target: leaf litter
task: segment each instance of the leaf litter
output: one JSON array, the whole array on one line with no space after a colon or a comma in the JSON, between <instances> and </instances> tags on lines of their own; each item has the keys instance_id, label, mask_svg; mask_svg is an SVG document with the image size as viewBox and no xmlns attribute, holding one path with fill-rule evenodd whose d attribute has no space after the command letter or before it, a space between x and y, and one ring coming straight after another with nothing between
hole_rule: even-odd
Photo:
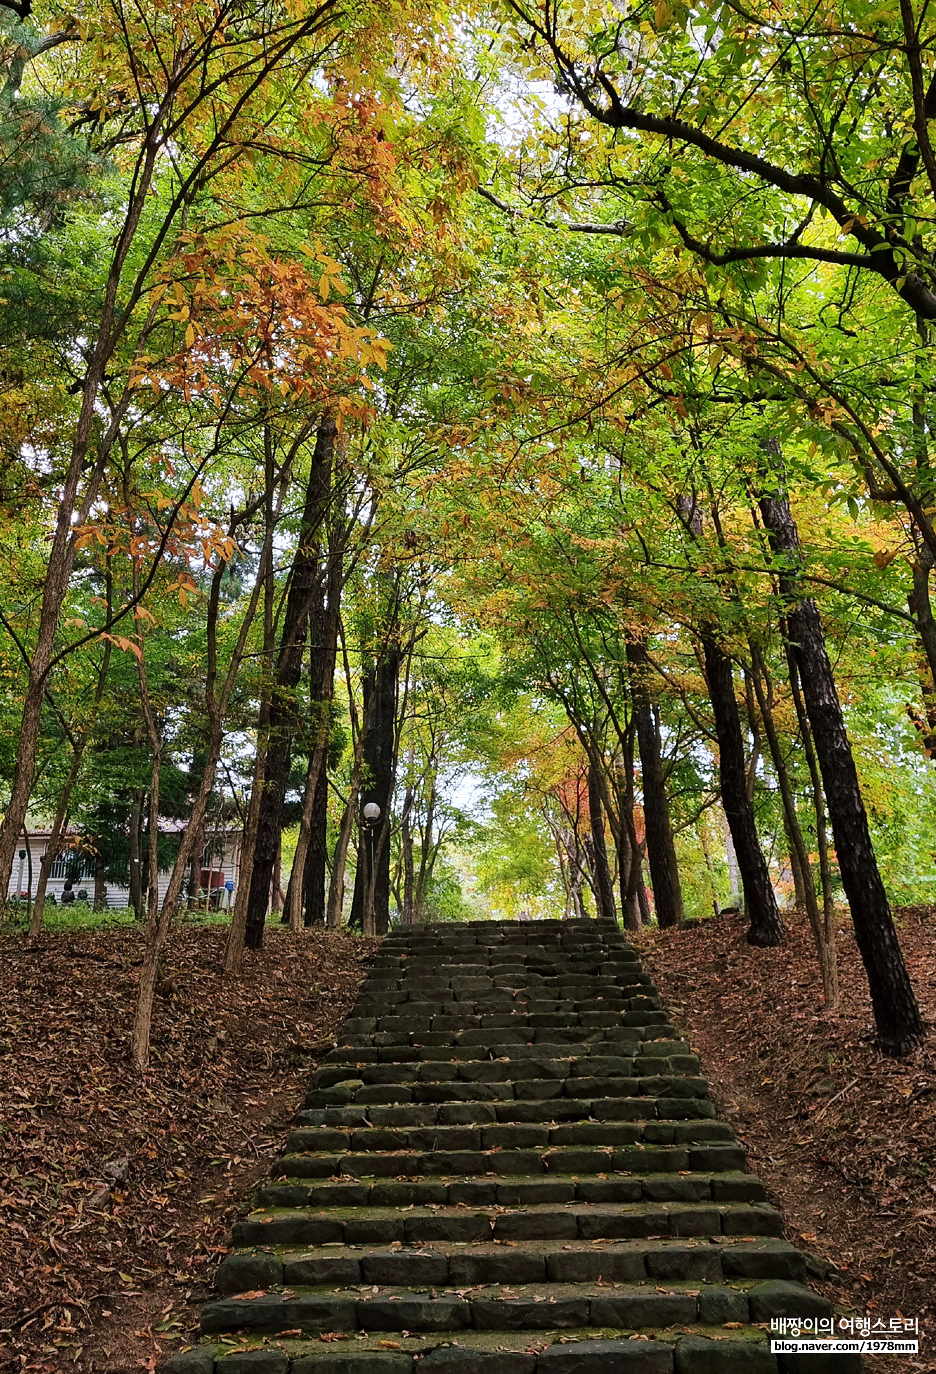
<instances>
[{"instance_id":1,"label":"leaf litter","mask_svg":"<svg viewBox=\"0 0 936 1374\"><path fill-rule=\"evenodd\" d=\"M143 941L137 928L46 935L35 949L13 934L0 945L0 1352L0 1373L56 1374L65 1367L116 1374L147 1367L192 1334L228 1232L280 1147L314 1065L327 1053L353 1001L377 942L319 928L297 934L270 927L262 952L246 951L243 977L226 983L221 974L225 928L182 923L172 931L161 965L149 1071L142 1078L131 1072L128 1049Z\"/></svg>"},{"instance_id":2,"label":"leaf litter","mask_svg":"<svg viewBox=\"0 0 936 1374\"><path fill-rule=\"evenodd\" d=\"M732 912L680 930L643 932L634 940L673 1017L700 1055L720 1115L732 1123L786 1223L785 1236L809 1255L810 1283L846 1309L886 1323L896 1316L920 1318L919 1355L864 1358L868 1374L932 1374L936 1344L936 1014L936 907L911 907L894 911L899 938L930 1036L907 1059L887 1059L873 1048L871 1007L864 975L847 912L836 921L841 1003L831 1012L823 1007L816 958L806 918L802 913L783 913L790 934L778 949L760 949L745 944L745 920Z\"/></svg>"}]
</instances>

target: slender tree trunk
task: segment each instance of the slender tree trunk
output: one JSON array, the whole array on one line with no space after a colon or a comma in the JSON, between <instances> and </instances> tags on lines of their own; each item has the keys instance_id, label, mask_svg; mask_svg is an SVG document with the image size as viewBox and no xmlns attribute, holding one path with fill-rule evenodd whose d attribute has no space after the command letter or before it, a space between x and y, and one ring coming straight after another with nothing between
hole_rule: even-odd
<instances>
[{"instance_id":1,"label":"slender tree trunk","mask_svg":"<svg viewBox=\"0 0 936 1374\"><path fill-rule=\"evenodd\" d=\"M762 947L779 945L785 933L768 869L759 840L753 809L748 793L743 741L730 659L724 654L711 633L704 633L702 641L709 695L712 703L719 753L719 771L722 800L739 866L749 921L748 942Z\"/></svg>"},{"instance_id":2,"label":"slender tree trunk","mask_svg":"<svg viewBox=\"0 0 936 1374\"><path fill-rule=\"evenodd\" d=\"M715 869L708 840L705 832L704 815L697 823L697 832L705 863L710 885L713 909L713 914L717 916L719 912L718 892Z\"/></svg>"},{"instance_id":3,"label":"slender tree trunk","mask_svg":"<svg viewBox=\"0 0 936 1374\"><path fill-rule=\"evenodd\" d=\"M828 842L826 809L820 771L813 743L811 730L800 690L798 672L794 652L787 632L786 639L786 653L789 678L801 739L810 777L815 819L817 848L823 907L824 928L827 943L835 943L835 912L833 882Z\"/></svg>"},{"instance_id":4,"label":"slender tree trunk","mask_svg":"<svg viewBox=\"0 0 936 1374\"><path fill-rule=\"evenodd\" d=\"M783 812L784 831L786 836L790 868L794 891L794 904L797 909L806 910L808 901L807 884L812 885L812 891L815 896L815 887L811 879L811 875L807 878L802 867L796 843L791 830L785 806Z\"/></svg>"},{"instance_id":5,"label":"slender tree trunk","mask_svg":"<svg viewBox=\"0 0 936 1374\"><path fill-rule=\"evenodd\" d=\"M285 902L281 884L282 874L282 831L280 831L277 843L273 870L271 890L271 909L274 914L282 913Z\"/></svg>"},{"instance_id":6,"label":"slender tree trunk","mask_svg":"<svg viewBox=\"0 0 936 1374\"><path fill-rule=\"evenodd\" d=\"M342 925L344 897L345 873L359 791L360 772L357 763L352 777L349 799L343 812L333 858L328 900L327 916L329 926L336 929Z\"/></svg>"},{"instance_id":7,"label":"slender tree trunk","mask_svg":"<svg viewBox=\"0 0 936 1374\"><path fill-rule=\"evenodd\" d=\"M728 870L730 894L732 903L740 909L742 905L742 897L740 887L740 877L736 852L726 814L724 818L725 837L726 863Z\"/></svg>"},{"instance_id":8,"label":"slender tree trunk","mask_svg":"<svg viewBox=\"0 0 936 1374\"><path fill-rule=\"evenodd\" d=\"M40 860L35 896L31 914L27 943L32 944L41 933L47 887L52 866L61 849L61 838L67 825L71 794L79 773L83 754L83 741L76 744L69 771L62 789L46 849Z\"/></svg>"},{"instance_id":9,"label":"slender tree trunk","mask_svg":"<svg viewBox=\"0 0 936 1374\"><path fill-rule=\"evenodd\" d=\"M266 674L259 702L256 754L251 792L243 825L233 912L225 948L224 969L226 977L234 978L240 975L246 938L248 908L263 786L267 761L271 695ZM263 556L257 583L263 590L263 662L271 664L274 647L274 576L272 545L275 521L272 486L273 461L271 445L267 443L265 482L265 532Z\"/></svg>"},{"instance_id":10,"label":"slender tree trunk","mask_svg":"<svg viewBox=\"0 0 936 1374\"><path fill-rule=\"evenodd\" d=\"M743 675L746 707L751 737L751 752L747 769L747 791L748 797L752 804L754 800L758 764L760 759L761 749L761 735L754 700L754 695L749 673L743 668Z\"/></svg>"},{"instance_id":11,"label":"slender tree trunk","mask_svg":"<svg viewBox=\"0 0 936 1374\"><path fill-rule=\"evenodd\" d=\"M372 920L375 934L385 934L389 921L389 826L394 780L398 679L403 656L397 647L388 647L363 682L364 715L368 723L364 731L363 757L368 783L361 789L361 807L373 802L380 807L379 832L368 839L368 862L358 864L352 907L352 925L365 931ZM370 840L373 840L373 873L370 872Z\"/></svg>"},{"instance_id":12,"label":"slender tree trunk","mask_svg":"<svg viewBox=\"0 0 936 1374\"><path fill-rule=\"evenodd\" d=\"M936 759L936 626L930 594L930 577L934 562L932 551L924 545L918 548L912 567L913 589L909 599L909 608L915 619L920 641L919 676L923 710L923 717L920 724L923 747L931 759Z\"/></svg>"},{"instance_id":13,"label":"slender tree trunk","mask_svg":"<svg viewBox=\"0 0 936 1374\"><path fill-rule=\"evenodd\" d=\"M608 859L600 781L595 763L590 760L588 767L588 799L597 914L601 919L616 922L616 916L611 873Z\"/></svg>"},{"instance_id":14,"label":"slender tree trunk","mask_svg":"<svg viewBox=\"0 0 936 1374\"><path fill-rule=\"evenodd\" d=\"M425 822L421 840L419 868L416 877L413 921L421 922L427 884L431 876L439 846L434 837L434 827L437 798L436 780L438 776L433 769L430 778L430 783Z\"/></svg>"},{"instance_id":15,"label":"slender tree trunk","mask_svg":"<svg viewBox=\"0 0 936 1374\"><path fill-rule=\"evenodd\" d=\"M649 926L651 919L651 912L647 892L647 888L643 873L644 853L644 845L636 847L634 868L636 887L636 893L642 926Z\"/></svg>"},{"instance_id":16,"label":"slender tree trunk","mask_svg":"<svg viewBox=\"0 0 936 1374\"><path fill-rule=\"evenodd\" d=\"M627 641L626 652L641 768L647 848L657 921L659 928L673 927L683 920L683 902L662 764L658 729L655 721L647 682L648 672L648 658L646 646L642 641Z\"/></svg>"},{"instance_id":17,"label":"slender tree trunk","mask_svg":"<svg viewBox=\"0 0 936 1374\"><path fill-rule=\"evenodd\" d=\"M282 811L289 770L292 739L297 726L295 692L300 678L307 621L322 575L320 552L321 531L332 495L332 477L336 430L334 419L327 415L320 423L311 462L297 549L294 555L286 601L270 711L269 746L257 825L257 837L250 880L245 941L250 948L261 948L282 821Z\"/></svg>"},{"instance_id":18,"label":"slender tree trunk","mask_svg":"<svg viewBox=\"0 0 936 1374\"><path fill-rule=\"evenodd\" d=\"M319 789L324 789L325 744L320 742L313 751L307 772L302 805L299 833L284 911L284 917L292 931L299 932L303 924L303 896L308 852L311 840L313 812Z\"/></svg>"},{"instance_id":19,"label":"slender tree trunk","mask_svg":"<svg viewBox=\"0 0 936 1374\"><path fill-rule=\"evenodd\" d=\"M924 1028L891 915L888 899L879 873L857 776L816 603L799 592L795 570L801 559L798 533L785 496L762 496L759 505L773 552L784 560L784 570L779 576L781 593L788 599L787 620L830 813L840 871L869 985L878 1040L882 1052L899 1057L909 1052L923 1038Z\"/></svg>"},{"instance_id":20,"label":"slender tree trunk","mask_svg":"<svg viewBox=\"0 0 936 1374\"><path fill-rule=\"evenodd\" d=\"M786 828L791 841L791 852L795 859L804 891L804 905L813 935L819 963L825 1004L829 1007L835 1006L838 999L838 987L835 944L828 941L813 882L808 853L800 827L793 790L764 682L766 671L758 646L752 642L752 671L749 677L755 691L774 770L780 791Z\"/></svg>"},{"instance_id":21,"label":"slender tree trunk","mask_svg":"<svg viewBox=\"0 0 936 1374\"><path fill-rule=\"evenodd\" d=\"M144 1072L148 1064L153 1004L160 955L168 932L169 918L159 910L158 889L158 853L162 741L149 693L144 636L141 631L138 635L139 652L138 671L141 703L152 760L152 772L149 797L147 885L143 959L139 978L137 1003L131 1037L131 1054L133 1063L138 1072ZM134 595L138 593L138 569L134 567Z\"/></svg>"},{"instance_id":22,"label":"slender tree trunk","mask_svg":"<svg viewBox=\"0 0 936 1374\"><path fill-rule=\"evenodd\" d=\"M324 924L326 919L326 892L328 880L328 852L327 843L328 821L328 782L324 749L319 778L316 788L310 824L309 842L303 877L303 922L306 927Z\"/></svg>"},{"instance_id":23,"label":"slender tree trunk","mask_svg":"<svg viewBox=\"0 0 936 1374\"><path fill-rule=\"evenodd\" d=\"M411 925L414 921L414 896L415 874L413 835L410 819L414 799L413 788L409 786L405 794L401 817L401 844L403 875L403 896L401 918L402 924ZM412 749L410 749L410 771L413 766Z\"/></svg>"},{"instance_id":24,"label":"slender tree trunk","mask_svg":"<svg viewBox=\"0 0 936 1374\"><path fill-rule=\"evenodd\" d=\"M129 851L129 895L130 905L134 912L135 918L140 922L143 918L143 895L141 849L141 827L144 793L139 789L135 789L132 795L129 823L128 841Z\"/></svg>"},{"instance_id":25,"label":"slender tree trunk","mask_svg":"<svg viewBox=\"0 0 936 1374\"><path fill-rule=\"evenodd\" d=\"M103 911L105 907L106 867L103 854L97 851L94 860L93 910L96 912Z\"/></svg>"},{"instance_id":26,"label":"slender tree trunk","mask_svg":"<svg viewBox=\"0 0 936 1374\"><path fill-rule=\"evenodd\" d=\"M314 738L294 866L295 890L289 912L290 925L297 930L302 920L308 926L325 922L325 889L327 873L327 750L332 721L331 705L333 701L344 565L344 538L342 528L333 525L329 543L327 579L318 589L310 610L310 723Z\"/></svg>"}]
</instances>

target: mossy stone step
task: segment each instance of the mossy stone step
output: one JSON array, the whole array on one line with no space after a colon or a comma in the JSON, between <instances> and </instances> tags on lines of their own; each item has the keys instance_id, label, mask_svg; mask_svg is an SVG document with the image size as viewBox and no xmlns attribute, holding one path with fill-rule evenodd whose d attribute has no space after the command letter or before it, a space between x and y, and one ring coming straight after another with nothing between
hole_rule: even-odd
<instances>
[{"instance_id":1,"label":"mossy stone step","mask_svg":"<svg viewBox=\"0 0 936 1374\"><path fill-rule=\"evenodd\" d=\"M726 1332L702 1327L633 1341L612 1330L603 1333L591 1329L550 1333L527 1331L500 1333L458 1331L402 1336L392 1341L364 1334L323 1345L319 1339L255 1338L236 1351L217 1346L197 1347L174 1356L163 1367L166 1374L413 1374L418 1365L419 1374L861 1374L860 1356L770 1356L764 1332L754 1329Z\"/></svg>"},{"instance_id":2,"label":"mossy stone step","mask_svg":"<svg viewBox=\"0 0 936 1374\"><path fill-rule=\"evenodd\" d=\"M208 1333L233 1329L359 1331L430 1331L465 1329L497 1331L605 1327L632 1331L704 1322L703 1312L730 1311L742 1325L785 1313L794 1301L804 1316L828 1316L832 1305L800 1285L766 1283L742 1292L723 1293L719 1307L698 1289L628 1284L544 1283L481 1284L468 1289L443 1288L447 1281L445 1257L431 1253L371 1255L360 1262L363 1287L301 1286L294 1277L285 1292L270 1287L263 1298L233 1296L206 1305L202 1312L202 1329ZM301 1261L284 1264L285 1272L299 1273Z\"/></svg>"},{"instance_id":3,"label":"mossy stone step","mask_svg":"<svg viewBox=\"0 0 936 1374\"><path fill-rule=\"evenodd\" d=\"M275 1205L276 1197L289 1198L289 1206L301 1205L313 1208L440 1206L528 1206L540 1203L633 1203L643 1201L688 1202L766 1202L766 1190L758 1178L741 1172L660 1174L612 1177L544 1176L477 1177L361 1180L348 1178L302 1181L299 1194L292 1192L296 1185L262 1184L258 1198L266 1205Z\"/></svg>"},{"instance_id":4,"label":"mossy stone step","mask_svg":"<svg viewBox=\"0 0 936 1374\"><path fill-rule=\"evenodd\" d=\"M631 1112L631 1099L552 1099L539 1102L471 1102L424 1104L367 1104L305 1108L294 1117L298 1129L313 1127L374 1129L385 1127L511 1123L545 1126L550 1130L550 1143L580 1143L572 1137L553 1137L551 1132L592 1126L614 1130L621 1145L641 1143L668 1144L690 1141L735 1141L734 1131L727 1123L716 1120L711 1102L706 1098L704 1114L695 1119L683 1099L677 1101L678 1112L665 1117L648 1115L660 1106L649 1099L633 1099L640 1111Z\"/></svg>"}]
</instances>

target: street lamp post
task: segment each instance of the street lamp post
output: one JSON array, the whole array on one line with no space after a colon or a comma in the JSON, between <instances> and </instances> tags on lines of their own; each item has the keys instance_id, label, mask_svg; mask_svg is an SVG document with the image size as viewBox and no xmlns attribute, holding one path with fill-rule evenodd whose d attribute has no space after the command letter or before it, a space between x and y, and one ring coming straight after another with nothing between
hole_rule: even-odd
<instances>
[{"instance_id":1,"label":"street lamp post","mask_svg":"<svg viewBox=\"0 0 936 1374\"><path fill-rule=\"evenodd\" d=\"M366 870L364 888L363 923L364 934L372 935L376 933L375 889L376 881L374 846L374 831L381 814L381 807L375 802L366 802L362 809L362 827L367 834L369 841L365 844Z\"/></svg>"}]
</instances>

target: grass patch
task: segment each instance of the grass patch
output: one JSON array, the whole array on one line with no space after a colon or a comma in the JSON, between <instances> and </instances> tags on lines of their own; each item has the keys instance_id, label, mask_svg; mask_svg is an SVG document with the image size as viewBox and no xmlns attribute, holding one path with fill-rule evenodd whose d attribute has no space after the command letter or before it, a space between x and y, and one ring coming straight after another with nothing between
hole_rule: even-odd
<instances>
[{"instance_id":1,"label":"grass patch","mask_svg":"<svg viewBox=\"0 0 936 1374\"><path fill-rule=\"evenodd\" d=\"M133 912L129 909L109 909L94 911L90 904L83 902L68 905L48 904L44 908L42 928L44 932L67 933L85 930L104 930L137 924ZM24 931L29 927L26 902L9 902L6 908L7 923L12 932Z\"/></svg>"}]
</instances>

